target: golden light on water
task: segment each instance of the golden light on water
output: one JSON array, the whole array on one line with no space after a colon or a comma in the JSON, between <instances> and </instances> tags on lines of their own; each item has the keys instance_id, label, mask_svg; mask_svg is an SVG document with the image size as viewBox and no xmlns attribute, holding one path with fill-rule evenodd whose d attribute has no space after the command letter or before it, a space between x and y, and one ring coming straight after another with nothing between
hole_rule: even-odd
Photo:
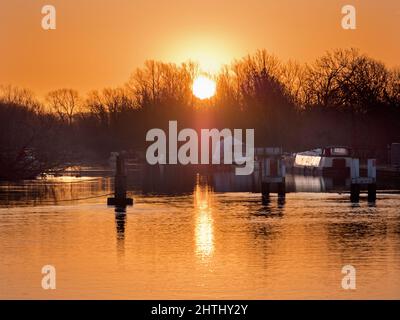
<instances>
[{"instance_id":1,"label":"golden light on water","mask_svg":"<svg viewBox=\"0 0 400 320\"><path fill-rule=\"evenodd\" d=\"M212 214L211 198L210 191L208 186L202 186L197 183L194 195L195 197L195 207L197 212L196 219L195 239L196 247L196 253L203 258L209 257L213 254L214 246L213 221Z\"/></svg>"},{"instance_id":2,"label":"golden light on water","mask_svg":"<svg viewBox=\"0 0 400 320\"><path fill-rule=\"evenodd\" d=\"M192 89L195 96L201 100L208 99L214 96L216 92L216 82L210 78L205 76L199 76L194 80Z\"/></svg>"}]
</instances>

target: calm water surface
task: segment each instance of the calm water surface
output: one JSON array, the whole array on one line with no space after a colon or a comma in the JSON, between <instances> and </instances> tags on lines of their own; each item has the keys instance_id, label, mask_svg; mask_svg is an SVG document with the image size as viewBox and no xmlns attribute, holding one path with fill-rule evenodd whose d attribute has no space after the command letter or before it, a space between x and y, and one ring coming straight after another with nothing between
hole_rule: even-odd
<instances>
[{"instance_id":1,"label":"calm water surface","mask_svg":"<svg viewBox=\"0 0 400 320\"><path fill-rule=\"evenodd\" d=\"M107 196L112 191L112 178L63 178L17 184L1 184L0 192L0 298L47 299L57 298L166 299L257 299L338 298L342 299L375 298L400 299L400 194L380 194L375 207L362 200L359 205L351 205L346 194L313 192L289 193L284 202L272 196L269 204L261 204L259 193L241 192L218 192L214 181L198 175L192 186L188 186L188 191L168 192L151 192L143 186L131 190L136 203L124 215L105 205ZM41 289L41 267L48 264L55 265L57 272L57 290L46 290ZM357 269L357 291L346 291L341 288L342 266L352 264ZM176 176L175 185L183 178Z\"/></svg>"}]
</instances>

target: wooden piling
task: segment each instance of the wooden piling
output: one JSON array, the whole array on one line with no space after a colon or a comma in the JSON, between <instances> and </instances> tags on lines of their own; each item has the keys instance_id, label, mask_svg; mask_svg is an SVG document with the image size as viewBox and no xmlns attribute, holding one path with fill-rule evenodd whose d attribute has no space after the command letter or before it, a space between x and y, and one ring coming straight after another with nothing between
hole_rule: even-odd
<instances>
[{"instance_id":1,"label":"wooden piling","mask_svg":"<svg viewBox=\"0 0 400 320\"><path fill-rule=\"evenodd\" d=\"M377 185L376 184L376 160L374 159L369 159L368 162L368 178L370 178L370 182L368 185L368 202L376 202L377 197L376 196Z\"/></svg>"},{"instance_id":2,"label":"wooden piling","mask_svg":"<svg viewBox=\"0 0 400 320\"><path fill-rule=\"evenodd\" d=\"M351 193L350 197L352 202L359 202L360 198L360 192L361 186L367 186L368 194L368 202L376 202L376 188L377 190L376 181L376 159L368 159L368 177L360 177L359 163L359 159L352 159L351 174L351 188L350 193Z\"/></svg>"},{"instance_id":3,"label":"wooden piling","mask_svg":"<svg viewBox=\"0 0 400 320\"><path fill-rule=\"evenodd\" d=\"M107 198L107 205L119 207L125 208L124 207L133 205L133 198L126 198L127 189L125 163L124 159L122 155L118 155L116 158L116 171L114 185L114 198Z\"/></svg>"},{"instance_id":4,"label":"wooden piling","mask_svg":"<svg viewBox=\"0 0 400 320\"><path fill-rule=\"evenodd\" d=\"M261 184L261 188L262 198L263 202L268 202L269 200L270 188L270 184L265 182L262 182Z\"/></svg>"},{"instance_id":5,"label":"wooden piling","mask_svg":"<svg viewBox=\"0 0 400 320\"><path fill-rule=\"evenodd\" d=\"M281 197L281 198L286 196L286 187L285 180L282 181L284 182L279 183L278 186L278 196Z\"/></svg>"},{"instance_id":6,"label":"wooden piling","mask_svg":"<svg viewBox=\"0 0 400 320\"><path fill-rule=\"evenodd\" d=\"M257 150L257 154L260 158L258 160L260 164L259 166L261 178L261 189L262 199L264 203L269 202L269 196L271 191L277 192L279 198L285 197L286 191L285 182L285 178L286 172L282 157L282 152L281 148L265 148L265 150Z\"/></svg>"},{"instance_id":7,"label":"wooden piling","mask_svg":"<svg viewBox=\"0 0 400 320\"><path fill-rule=\"evenodd\" d=\"M350 196L351 202L358 203L360 199L360 184L356 183L352 183L351 185Z\"/></svg>"},{"instance_id":8,"label":"wooden piling","mask_svg":"<svg viewBox=\"0 0 400 320\"><path fill-rule=\"evenodd\" d=\"M376 202L376 192L377 188L376 183L370 183L372 184L368 184L368 202Z\"/></svg>"}]
</instances>

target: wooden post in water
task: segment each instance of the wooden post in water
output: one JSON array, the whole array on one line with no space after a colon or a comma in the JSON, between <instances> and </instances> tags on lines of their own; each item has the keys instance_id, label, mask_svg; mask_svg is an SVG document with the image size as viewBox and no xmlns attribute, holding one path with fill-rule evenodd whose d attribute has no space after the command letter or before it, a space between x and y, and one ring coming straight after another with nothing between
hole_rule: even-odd
<instances>
[{"instance_id":1,"label":"wooden post in water","mask_svg":"<svg viewBox=\"0 0 400 320\"><path fill-rule=\"evenodd\" d=\"M358 203L360 199L360 185L356 183L352 183L350 193L351 193L350 198L351 202L356 203Z\"/></svg>"},{"instance_id":2,"label":"wooden post in water","mask_svg":"<svg viewBox=\"0 0 400 320\"><path fill-rule=\"evenodd\" d=\"M269 202L270 188L270 184L267 178L270 174L270 159L266 158L263 158L259 161L261 161L261 187L262 201L263 203L267 203Z\"/></svg>"},{"instance_id":3,"label":"wooden post in water","mask_svg":"<svg viewBox=\"0 0 400 320\"><path fill-rule=\"evenodd\" d=\"M376 160L374 159L369 159L368 162L368 177L370 180L368 184L368 202L376 202L376 192L377 188L376 181Z\"/></svg>"},{"instance_id":4,"label":"wooden post in water","mask_svg":"<svg viewBox=\"0 0 400 320\"><path fill-rule=\"evenodd\" d=\"M262 152L258 152L261 158L259 161L261 162L260 169L261 167L261 188L262 198L263 202L268 202L270 192L275 188L279 198L284 198L286 193L285 180L286 169L281 156L282 152L281 148L265 148Z\"/></svg>"},{"instance_id":5,"label":"wooden post in water","mask_svg":"<svg viewBox=\"0 0 400 320\"><path fill-rule=\"evenodd\" d=\"M112 206L120 207L124 208L124 207L133 205L133 198L126 198L127 187L126 180L125 161L122 155L119 154L116 158L116 171L114 185L114 192L115 196L112 198L108 198L107 205Z\"/></svg>"},{"instance_id":6,"label":"wooden post in water","mask_svg":"<svg viewBox=\"0 0 400 320\"><path fill-rule=\"evenodd\" d=\"M285 180L286 172L286 168L282 158L281 158L277 160L278 164L278 176L281 177L281 181L278 184L278 196L283 198L284 197L286 196L286 178Z\"/></svg>"},{"instance_id":7,"label":"wooden post in water","mask_svg":"<svg viewBox=\"0 0 400 320\"><path fill-rule=\"evenodd\" d=\"M368 177L360 177L359 159L352 159L351 170L351 187L350 191L351 195L350 197L351 201L357 203L360 199L360 194L361 186L367 186L368 194L368 202L376 202L376 159L368 159Z\"/></svg>"},{"instance_id":8,"label":"wooden post in water","mask_svg":"<svg viewBox=\"0 0 400 320\"><path fill-rule=\"evenodd\" d=\"M360 175L359 164L359 159L352 159L351 168L351 179L350 198L351 202L358 203L360 199L360 185L358 180Z\"/></svg>"}]
</instances>

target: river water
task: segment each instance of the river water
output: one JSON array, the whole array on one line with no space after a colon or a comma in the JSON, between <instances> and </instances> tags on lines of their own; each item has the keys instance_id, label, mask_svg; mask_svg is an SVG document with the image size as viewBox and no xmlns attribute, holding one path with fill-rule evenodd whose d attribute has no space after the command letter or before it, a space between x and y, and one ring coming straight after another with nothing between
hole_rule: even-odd
<instances>
[{"instance_id":1,"label":"river water","mask_svg":"<svg viewBox=\"0 0 400 320\"><path fill-rule=\"evenodd\" d=\"M0 298L45 299L273 299L364 299L377 298L400 299L400 194L381 192L375 205L367 203L363 196L359 204L350 204L349 194L329 191L329 183L316 178L306 181L302 178L289 180L292 190L283 201L272 195L269 203L262 203L260 194L246 189L249 183L243 180L236 185L226 177L215 177L199 174L188 177L183 174L168 177L169 184L164 184L150 175L143 175L141 182L130 185L130 194L136 203L123 214L106 205L107 194L112 192L113 182L111 177L50 178L45 180L16 183L1 183L0 191ZM45 264L56 267L56 290L44 290L41 285L42 277L41 269ZM351 264L356 270L356 290L343 290L342 285L342 267Z\"/></svg>"}]
</instances>

